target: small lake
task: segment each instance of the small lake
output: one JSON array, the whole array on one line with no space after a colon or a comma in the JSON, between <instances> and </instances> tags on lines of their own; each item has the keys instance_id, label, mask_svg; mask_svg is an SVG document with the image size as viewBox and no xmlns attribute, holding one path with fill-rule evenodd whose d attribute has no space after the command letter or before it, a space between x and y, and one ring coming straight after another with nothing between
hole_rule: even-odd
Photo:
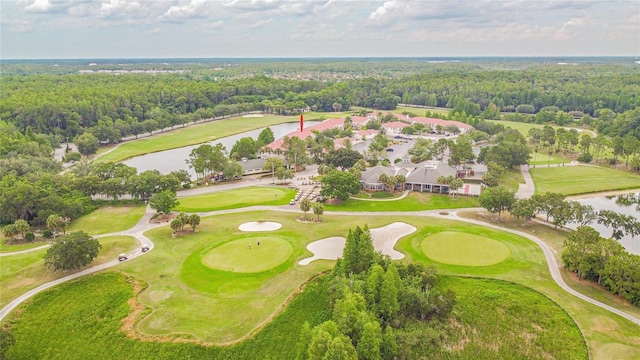
<instances>
[{"instance_id":1,"label":"small lake","mask_svg":"<svg viewBox=\"0 0 640 360\"><path fill-rule=\"evenodd\" d=\"M124 164L137 168L138 172L142 172L148 170L158 170L163 174L167 174L173 171L186 169L194 180L196 176L194 171L188 167L186 162L192 150L203 144L198 145L188 146L139 156L123 161ZM265 128L253 130L222 138L209 142L210 145L222 144L226 149L228 153L236 142L243 137L251 137L256 141L261 131ZM270 126L275 138L278 139L286 135L299 129L299 123L295 122ZM305 121L305 127L311 126L321 123L318 121Z\"/></svg>"},{"instance_id":2,"label":"small lake","mask_svg":"<svg viewBox=\"0 0 640 360\"><path fill-rule=\"evenodd\" d=\"M576 200L584 205L591 205L596 212L600 210L611 210L623 214L633 216L640 220L640 192L611 196L603 196ZM618 241L626 248L629 253L640 255L640 237L626 236ZM603 237L610 237L612 232L611 230L603 225L594 222L588 225L599 231ZM576 228L575 224L570 224L566 226L570 228Z\"/></svg>"}]
</instances>

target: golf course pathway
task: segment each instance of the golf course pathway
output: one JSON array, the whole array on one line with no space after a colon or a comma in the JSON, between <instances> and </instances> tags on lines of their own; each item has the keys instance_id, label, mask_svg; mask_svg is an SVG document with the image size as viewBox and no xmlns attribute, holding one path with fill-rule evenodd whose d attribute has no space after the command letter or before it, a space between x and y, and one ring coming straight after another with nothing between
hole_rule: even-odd
<instances>
[{"instance_id":1,"label":"golf course pathway","mask_svg":"<svg viewBox=\"0 0 640 360\"><path fill-rule=\"evenodd\" d=\"M475 211L484 210L480 208L467 208L465 209L446 209L412 212L340 212L330 211L323 214L328 215L351 216L396 216L400 215L413 216L426 216L460 221L491 228L515 234L526 238L536 243L542 250L547 262L552 279L566 292L603 309L620 316L640 326L640 319L625 312L591 298L569 287L561 276L560 269L552 250L547 244L535 236L522 232L475 220L463 218L457 215L457 211ZM44 284L20 296L0 310L0 320L4 319L10 312L27 299L42 291L64 282L118 265L118 259L83 270L79 272ZM153 251L154 243L143 234L148 230L167 225L166 223L152 224L148 222L154 213L148 205L146 212L134 227L125 231L101 235L100 237L115 235L126 235L135 237L141 245L126 256L130 259L145 255L141 250L141 246L146 246ZM284 205L282 206L255 206L237 209L205 212L198 215L205 216L261 210L277 211L297 213L301 211Z\"/></svg>"}]
</instances>

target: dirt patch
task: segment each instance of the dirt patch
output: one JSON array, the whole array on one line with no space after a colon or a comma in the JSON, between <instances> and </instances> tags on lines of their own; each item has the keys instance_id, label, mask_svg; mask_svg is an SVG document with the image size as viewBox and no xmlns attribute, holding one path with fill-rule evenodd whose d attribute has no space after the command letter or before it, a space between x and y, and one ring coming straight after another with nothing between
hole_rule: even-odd
<instances>
[{"instance_id":1,"label":"dirt patch","mask_svg":"<svg viewBox=\"0 0 640 360\"><path fill-rule=\"evenodd\" d=\"M137 300L137 296L143 289L140 283L134 279L133 284L133 296L128 301L131 310L128 316L123 319L121 329L126 336L132 339L137 340L151 342L193 343L203 346L230 346L241 342L252 337L259 332L277 316L285 310L290 303L298 294L302 293L307 285L316 278L325 275L329 272L327 271L314 275L302 284L286 299L282 305L263 322L250 333L243 337L234 341L223 343L214 343L204 342L196 339L179 337L181 335L176 335L154 336L137 333L134 329L135 324L139 321L142 316L148 308Z\"/></svg>"},{"instance_id":2,"label":"dirt patch","mask_svg":"<svg viewBox=\"0 0 640 360\"><path fill-rule=\"evenodd\" d=\"M165 223L171 221L176 218L177 214L157 214L149 220L149 223L157 224L160 223Z\"/></svg>"},{"instance_id":3,"label":"dirt patch","mask_svg":"<svg viewBox=\"0 0 640 360\"><path fill-rule=\"evenodd\" d=\"M320 223L324 221L321 219L313 218L309 217L299 216L295 218L297 222L302 223Z\"/></svg>"}]
</instances>

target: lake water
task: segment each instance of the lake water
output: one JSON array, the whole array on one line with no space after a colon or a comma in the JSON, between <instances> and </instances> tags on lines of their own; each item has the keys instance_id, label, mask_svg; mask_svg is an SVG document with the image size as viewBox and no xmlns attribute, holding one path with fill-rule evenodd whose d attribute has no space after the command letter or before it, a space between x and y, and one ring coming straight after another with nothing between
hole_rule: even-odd
<instances>
[{"instance_id":1,"label":"lake water","mask_svg":"<svg viewBox=\"0 0 640 360\"><path fill-rule=\"evenodd\" d=\"M164 174L183 169L188 171L192 178L195 179L196 175L194 171L188 167L186 161L189 157L190 152L202 144L196 145L147 154L139 156L123 161L124 164L137 168L139 173L148 170L157 170ZM226 148L228 153L235 143L240 139L244 137L251 137L256 141L261 131L265 128L258 129L222 138L207 143L213 145L220 143ZM286 123L282 124L270 126L276 140L286 135L299 129L299 123ZM305 127L316 125L319 121L305 121Z\"/></svg>"},{"instance_id":2,"label":"lake water","mask_svg":"<svg viewBox=\"0 0 640 360\"><path fill-rule=\"evenodd\" d=\"M611 210L623 214L633 216L640 220L640 193L630 193L628 194L609 196L603 196L576 200L584 205L592 205L595 211L604 210ZM618 241L626 248L629 253L640 255L640 237L626 236ZM610 237L613 231L608 228L595 222L588 225L599 231L603 237ZM569 224L568 227L575 228L575 224Z\"/></svg>"}]
</instances>

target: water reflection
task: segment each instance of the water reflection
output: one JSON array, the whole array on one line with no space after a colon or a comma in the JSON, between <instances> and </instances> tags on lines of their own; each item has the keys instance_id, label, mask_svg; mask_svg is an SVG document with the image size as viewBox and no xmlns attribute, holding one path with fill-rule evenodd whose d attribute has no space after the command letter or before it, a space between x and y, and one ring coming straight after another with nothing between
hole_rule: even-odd
<instances>
[{"instance_id":1,"label":"water reflection","mask_svg":"<svg viewBox=\"0 0 640 360\"><path fill-rule=\"evenodd\" d=\"M576 200L584 205L591 205L596 212L603 210L609 210L634 217L640 220L640 193L630 193L626 194L611 196L603 196ZM640 255L640 237L633 238L630 236L625 236L618 242L630 253ZM603 237L611 237L612 230L600 224L594 222L588 225L599 231ZM568 224L567 226L574 229L577 227L577 224Z\"/></svg>"},{"instance_id":2,"label":"water reflection","mask_svg":"<svg viewBox=\"0 0 640 360\"><path fill-rule=\"evenodd\" d=\"M137 168L139 173L148 170L158 170L164 174L183 169L188 171L192 178L195 179L196 175L194 171L188 167L186 160L192 150L201 145L195 145L148 154L139 156L123 161L124 164ZM228 152L238 140L244 137L251 137L256 141L263 128L258 129L226 137L209 142L208 144L213 145L220 143L225 146ZM298 123L285 123L282 124L270 126L276 140L300 128ZM305 126L311 126L320 123L317 121L305 121Z\"/></svg>"}]
</instances>

